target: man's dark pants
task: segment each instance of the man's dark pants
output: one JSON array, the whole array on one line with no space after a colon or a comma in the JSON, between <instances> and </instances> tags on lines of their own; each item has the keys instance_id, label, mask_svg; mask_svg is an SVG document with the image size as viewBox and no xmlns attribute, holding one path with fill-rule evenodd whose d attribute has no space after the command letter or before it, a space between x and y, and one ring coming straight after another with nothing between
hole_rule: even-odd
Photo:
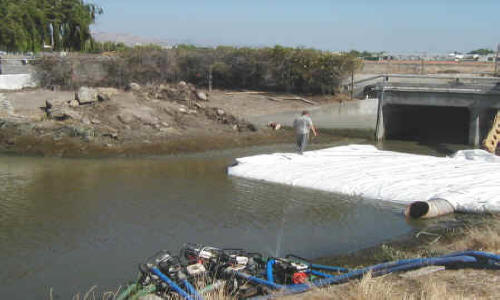
<instances>
[{"instance_id":1,"label":"man's dark pants","mask_svg":"<svg viewBox=\"0 0 500 300\"><path fill-rule=\"evenodd\" d=\"M298 153L302 154L307 145L309 138L309 134L298 134L296 135L297 141Z\"/></svg>"}]
</instances>

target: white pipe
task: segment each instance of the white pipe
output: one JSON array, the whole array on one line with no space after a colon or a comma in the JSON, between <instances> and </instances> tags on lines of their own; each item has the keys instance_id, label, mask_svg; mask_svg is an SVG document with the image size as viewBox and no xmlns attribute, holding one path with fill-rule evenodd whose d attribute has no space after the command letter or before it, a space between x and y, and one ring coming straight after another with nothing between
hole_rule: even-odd
<instances>
[{"instance_id":1,"label":"white pipe","mask_svg":"<svg viewBox=\"0 0 500 300\"><path fill-rule=\"evenodd\" d=\"M441 199L433 199L425 201L418 201L414 202L407 206L404 212L404 216L416 219L422 219L431 218L453 213L455 210L453 206L447 200Z\"/></svg>"}]
</instances>

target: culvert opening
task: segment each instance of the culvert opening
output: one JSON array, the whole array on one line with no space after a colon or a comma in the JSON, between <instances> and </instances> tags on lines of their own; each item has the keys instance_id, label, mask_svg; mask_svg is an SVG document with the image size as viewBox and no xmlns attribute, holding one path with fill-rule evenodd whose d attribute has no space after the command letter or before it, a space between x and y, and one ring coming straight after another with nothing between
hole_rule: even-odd
<instances>
[{"instance_id":1,"label":"culvert opening","mask_svg":"<svg viewBox=\"0 0 500 300\"><path fill-rule=\"evenodd\" d=\"M409 207L409 213L410 217L417 219L427 214L429 210L430 207L428 203L423 201L419 201L412 203Z\"/></svg>"},{"instance_id":2,"label":"culvert opening","mask_svg":"<svg viewBox=\"0 0 500 300\"><path fill-rule=\"evenodd\" d=\"M468 144L468 139L470 114L468 108L450 107L422 106L396 105L386 105L383 112L384 116L385 135L387 139L404 140L413 140L425 142L436 142L445 143Z\"/></svg>"}]
</instances>

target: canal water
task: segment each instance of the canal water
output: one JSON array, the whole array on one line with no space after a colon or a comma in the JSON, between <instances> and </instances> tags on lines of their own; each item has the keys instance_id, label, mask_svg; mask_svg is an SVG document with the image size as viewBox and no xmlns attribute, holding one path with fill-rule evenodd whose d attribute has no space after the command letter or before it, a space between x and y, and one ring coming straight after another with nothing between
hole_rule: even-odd
<instances>
[{"instance_id":1,"label":"canal water","mask_svg":"<svg viewBox=\"0 0 500 300\"><path fill-rule=\"evenodd\" d=\"M230 177L226 176L226 168L235 158L254 154L293 150L292 145L276 145L195 154L134 159L66 159L10 156L0 155L0 299L47 299L51 288L58 299L69 299L78 292L84 292L96 284L99 290L113 290L135 277L138 263L160 249L176 251L187 241L222 247L239 247L261 252L268 255L282 255L293 253L310 259L353 251L403 236L423 224L408 224L401 214L402 207L398 205ZM383 144L382 148L440 155L449 150L446 146L435 148L405 142ZM312 145L317 148L357 142L352 140L344 140L330 145Z\"/></svg>"}]
</instances>

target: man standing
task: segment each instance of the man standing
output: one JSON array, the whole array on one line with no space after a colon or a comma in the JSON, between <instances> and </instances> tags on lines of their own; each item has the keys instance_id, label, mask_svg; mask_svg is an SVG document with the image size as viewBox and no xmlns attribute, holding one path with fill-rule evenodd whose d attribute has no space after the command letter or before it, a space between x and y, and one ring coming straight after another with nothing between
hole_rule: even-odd
<instances>
[{"instance_id":1,"label":"man standing","mask_svg":"<svg viewBox=\"0 0 500 300\"><path fill-rule=\"evenodd\" d=\"M310 130L314 131L313 132L314 136L317 136L317 132L312 122L309 111L303 111L301 116L295 119L293 125L296 131L297 145L299 154L303 154L303 152L308 143Z\"/></svg>"}]
</instances>

